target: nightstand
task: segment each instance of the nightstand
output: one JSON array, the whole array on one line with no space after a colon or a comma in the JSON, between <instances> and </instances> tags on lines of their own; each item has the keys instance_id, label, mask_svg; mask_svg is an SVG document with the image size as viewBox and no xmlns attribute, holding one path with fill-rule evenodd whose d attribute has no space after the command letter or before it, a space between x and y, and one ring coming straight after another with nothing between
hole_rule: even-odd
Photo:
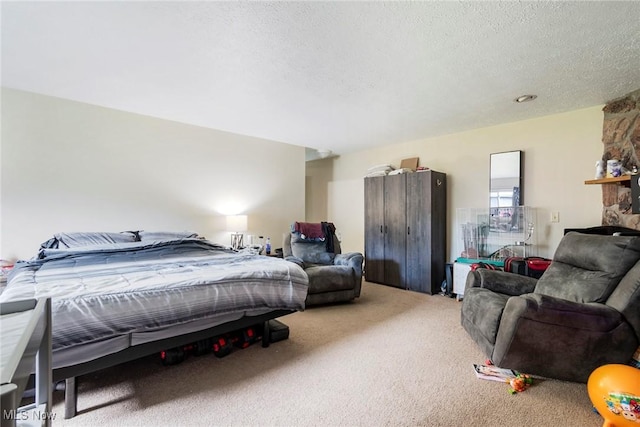
<instances>
[{"instance_id":1,"label":"nightstand","mask_svg":"<svg viewBox=\"0 0 640 427\"><path fill-rule=\"evenodd\" d=\"M283 258L283 252L281 248L279 248L274 251L273 250L270 254L266 255L270 257Z\"/></svg>"}]
</instances>

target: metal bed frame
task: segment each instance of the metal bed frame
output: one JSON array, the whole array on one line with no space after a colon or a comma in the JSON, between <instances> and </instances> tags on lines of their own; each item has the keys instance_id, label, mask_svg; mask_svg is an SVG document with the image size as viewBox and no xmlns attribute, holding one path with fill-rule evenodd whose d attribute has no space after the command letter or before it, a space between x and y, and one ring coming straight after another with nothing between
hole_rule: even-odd
<instances>
[{"instance_id":1,"label":"metal bed frame","mask_svg":"<svg viewBox=\"0 0 640 427\"><path fill-rule=\"evenodd\" d=\"M276 310L271 312L255 316L245 316L237 320L206 329L146 343L129 347L116 353L111 354L80 364L59 368L53 370L53 383L65 380L65 420L74 417L77 413L77 397L78 377L87 374L130 361L154 354L168 349L185 345L201 340L229 333L247 327L259 324L263 324L262 347L268 347L270 343L270 331L269 320L284 316L295 312L295 310Z\"/></svg>"},{"instance_id":2,"label":"metal bed frame","mask_svg":"<svg viewBox=\"0 0 640 427\"><path fill-rule=\"evenodd\" d=\"M33 299L10 302L0 304L0 317L18 314L23 317L15 325L19 324L21 329L20 335L10 340L6 337L3 341L0 375L0 407L2 414L0 421L0 427L16 427L18 419L21 425L42 425L47 427L51 425L52 378L51 329L51 300L47 298L38 300ZM35 366L35 372L33 376L35 383L35 402L29 405L19 406L24 391Z\"/></svg>"}]
</instances>

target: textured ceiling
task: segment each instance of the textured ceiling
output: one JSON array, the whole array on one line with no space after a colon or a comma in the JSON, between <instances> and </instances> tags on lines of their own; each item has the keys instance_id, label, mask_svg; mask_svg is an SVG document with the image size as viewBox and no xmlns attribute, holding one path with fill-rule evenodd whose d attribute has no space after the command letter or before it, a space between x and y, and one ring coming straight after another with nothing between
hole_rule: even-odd
<instances>
[{"instance_id":1,"label":"textured ceiling","mask_svg":"<svg viewBox=\"0 0 640 427\"><path fill-rule=\"evenodd\" d=\"M152 116L339 153L451 133L602 104L640 88L640 2L138 2L2 2L2 86L50 95ZM538 94L537 101L521 104L511 102L517 96L529 93Z\"/></svg>"}]
</instances>

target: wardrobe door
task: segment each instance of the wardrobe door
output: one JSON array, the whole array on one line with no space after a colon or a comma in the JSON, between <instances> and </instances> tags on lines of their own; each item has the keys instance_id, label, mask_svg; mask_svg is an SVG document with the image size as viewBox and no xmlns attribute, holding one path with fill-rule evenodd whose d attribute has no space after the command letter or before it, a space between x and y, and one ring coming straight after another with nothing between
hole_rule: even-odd
<instances>
[{"instance_id":1,"label":"wardrobe door","mask_svg":"<svg viewBox=\"0 0 640 427\"><path fill-rule=\"evenodd\" d=\"M430 182L431 171L412 173L407 179L407 288L414 291L430 293L431 289L430 277L431 265L431 232L430 228L431 205Z\"/></svg>"},{"instance_id":2,"label":"wardrobe door","mask_svg":"<svg viewBox=\"0 0 640 427\"><path fill-rule=\"evenodd\" d=\"M445 274L446 216L446 175L438 172L428 171L410 174L407 179L407 288L416 291L432 294L438 293Z\"/></svg>"},{"instance_id":3,"label":"wardrobe door","mask_svg":"<svg viewBox=\"0 0 640 427\"><path fill-rule=\"evenodd\" d=\"M386 176L384 188L384 283L392 286L405 288L406 238L406 174Z\"/></svg>"},{"instance_id":4,"label":"wardrobe door","mask_svg":"<svg viewBox=\"0 0 640 427\"><path fill-rule=\"evenodd\" d=\"M371 177L364 179L365 211L365 263L364 267L365 279L370 282L383 283L384 281L384 177Z\"/></svg>"},{"instance_id":5,"label":"wardrobe door","mask_svg":"<svg viewBox=\"0 0 640 427\"><path fill-rule=\"evenodd\" d=\"M446 242L447 220L447 174L433 171L431 174L431 244L432 259L431 278L431 294L439 293L442 282L446 279L446 267L447 259Z\"/></svg>"}]
</instances>

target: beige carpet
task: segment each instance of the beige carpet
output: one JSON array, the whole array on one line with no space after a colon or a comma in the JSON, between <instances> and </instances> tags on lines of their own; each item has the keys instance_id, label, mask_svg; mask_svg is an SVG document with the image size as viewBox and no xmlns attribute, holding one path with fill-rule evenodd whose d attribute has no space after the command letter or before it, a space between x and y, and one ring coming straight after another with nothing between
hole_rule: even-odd
<instances>
[{"instance_id":1,"label":"beige carpet","mask_svg":"<svg viewBox=\"0 0 640 427\"><path fill-rule=\"evenodd\" d=\"M219 359L212 355L190 358L178 366L163 367L155 356L80 378L78 416L63 421L62 392L54 392L55 426L155 426L168 425L191 426L397 426L496 426L500 425L549 426L601 426L603 420L592 411L585 385L551 380L538 380L528 391L515 395L508 394L508 384L477 379L472 371L472 363L482 363L485 358L460 326L460 302L441 296L430 296L365 282L361 298L351 304L312 308L280 319L290 326L290 338L264 349L258 344Z\"/></svg>"}]
</instances>

